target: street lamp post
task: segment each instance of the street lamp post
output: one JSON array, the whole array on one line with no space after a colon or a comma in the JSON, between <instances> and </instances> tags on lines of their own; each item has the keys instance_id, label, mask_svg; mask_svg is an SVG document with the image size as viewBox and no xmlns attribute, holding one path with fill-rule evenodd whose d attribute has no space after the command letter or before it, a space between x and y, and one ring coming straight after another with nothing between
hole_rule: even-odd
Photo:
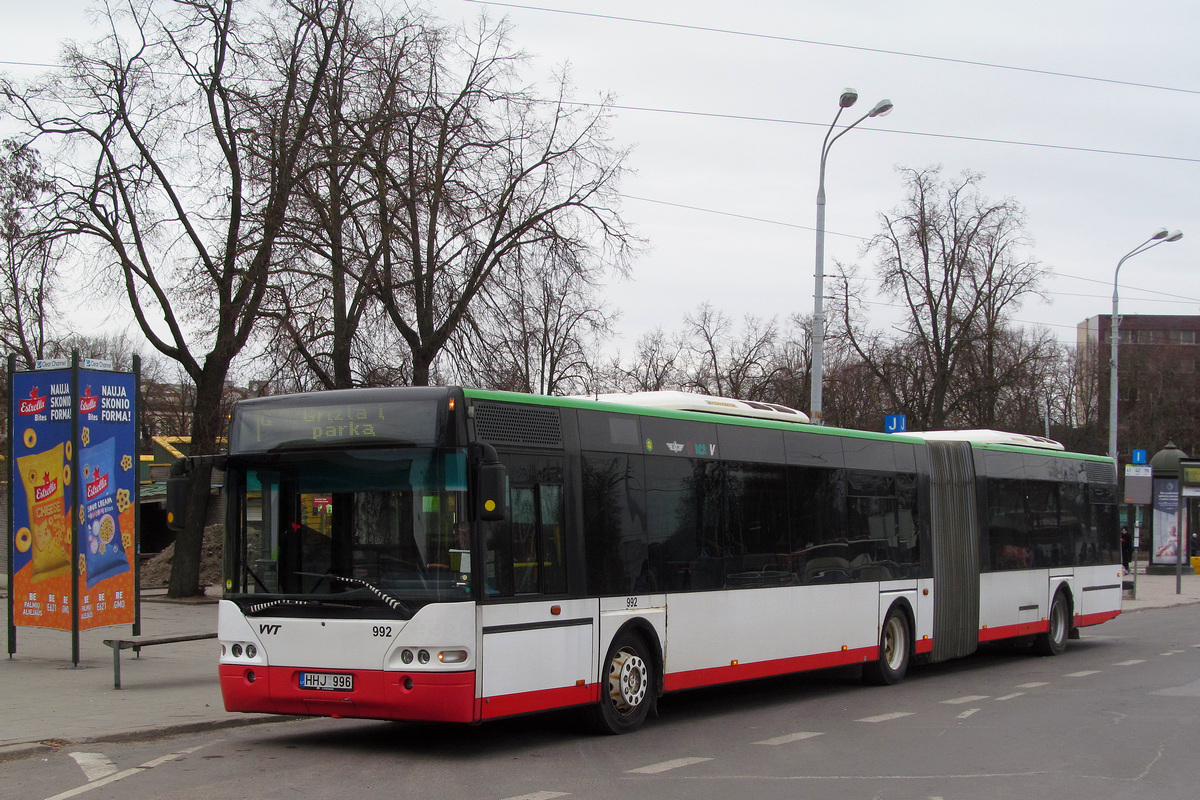
<instances>
[{"instance_id":1,"label":"street lamp post","mask_svg":"<svg viewBox=\"0 0 1200 800\"><path fill-rule=\"evenodd\" d=\"M839 98L839 109L826 134L822 147L820 161L819 183L816 201L817 205L815 273L813 329L813 347L811 381L810 420L815 424L823 424L822 398L823 392L823 355L824 333L823 289L824 236L825 232L825 207L826 201L824 184L827 158L833 142L868 118L886 115L894 108L890 100L881 100L867 113L831 137L842 112L857 102L858 94L854 89L845 89Z\"/></svg>"},{"instance_id":2,"label":"street lamp post","mask_svg":"<svg viewBox=\"0 0 1200 800\"><path fill-rule=\"evenodd\" d=\"M1118 278L1121 267L1129 258L1142 253L1164 242L1174 242L1180 240L1183 235L1179 230L1170 234L1165 227L1154 233L1151 237L1122 257L1118 262L1114 275L1114 286L1110 327L1111 350L1110 364L1109 454L1115 461L1118 457L1117 431L1118 421L1118 360L1119 328L1120 320L1118 312Z\"/></svg>"}]
</instances>

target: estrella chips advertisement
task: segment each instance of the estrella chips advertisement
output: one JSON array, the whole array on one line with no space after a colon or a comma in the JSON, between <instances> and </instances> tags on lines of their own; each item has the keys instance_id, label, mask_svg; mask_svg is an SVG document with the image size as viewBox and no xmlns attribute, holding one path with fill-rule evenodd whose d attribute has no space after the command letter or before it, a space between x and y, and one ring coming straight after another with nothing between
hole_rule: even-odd
<instances>
[{"instance_id":1,"label":"estrella chips advertisement","mask_svg":"<svg viewBox=\"0 0 1200 800\"><path fill-rule=\"evenodd\" d=\"M79 392L73 384L71 369L12 373L13 419L13 535L11 551L13 621L15 625L72 630L72 574L77 575L79 630L133 623L135 615L134 589L136 466L135 374L82 370L77 372ZM77 438L72 440L73 411L78 413Z\"/></svg>"},{"instance_id":2,"label":"estrella chips advertisement","mask_svg":"<svg viewBox=\"0 0 1200 800\"><path fill-rule=\"evenodd\" d=\"M71 630L71 571L72 449L72 393L70 369L12 374L12 425L13 546L10 555L13 573L12 596L14 625Z\"/></svg>"},{"instance_id":3,"label":"estrella chips advertisement","mask_svg":"<svg viewBox=\"0 0 1200 800\"><path fill-rule=\"evenodd\" d=\"M80 473L76 500L79 518L77 555L79 567L78 590L80 594L79 626L81 630L134 622L134 597L136 442L134 410L135 376L131 374L80 369L78 399L78 465Z\"/></svg>"}]
</instances>

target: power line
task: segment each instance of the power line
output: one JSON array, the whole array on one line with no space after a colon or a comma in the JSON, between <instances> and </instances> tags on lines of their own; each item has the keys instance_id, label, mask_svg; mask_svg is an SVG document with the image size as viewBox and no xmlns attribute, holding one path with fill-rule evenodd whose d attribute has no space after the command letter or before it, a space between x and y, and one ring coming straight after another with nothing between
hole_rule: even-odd
<instances>
[{"instance_id":1,"label":"power line","mask_svg":"<svg viewBox=\"0 0 1200 800\"><path fill-rule=\"evenodd\" d=\"M700 207L686 204L643 197L622 193L621 196L628 199L687 210L745 220L808 231L816 231L813 227L771 219ZM868 242L869 237L840 233L826 230L827 235L842 236Z\"/></svg>"},{"instance_id":2,"label":"power line","mask_svg":"<svg viewBox=\"0 0 1200 800\"><path fill-rule=\"evenodd\" d=\"M511 3L494 2L494 0L465 0L468 2L499 7L608 20L652 26L721 34L751 38L888 55L944 63L948 63L1118 85L1190 94L1200 94L1200 90L1152 84L990 62L954 58L904 51L876 48L723 28L645 19Z\"/></svg>"},{"instance_id":3,"label":"power line","mask_svg":"<svg viewBox=\"0 0 1200 800\"><path fill-rule=\"evenodd\" d=\"M1200 158L1144 153L1077 146L1000 139L884 128L874 126L861 129L864 133L885 133L909 136L1054 150L1142 158L1190 163L1200 163ZM826 128L829 124L774 117L732 114L657 107L575 101L552 101L558 103L597 108L608 108L627 111L655 113L780 124ZM471 3L481 0L466 0Z\"/></svg>"},{"instance_id":4,"label":"power line","mask_svg":"<svg viewBox=\"0 0 1200 800\"><path fill-rule=\"evenodd\" d=\"M623 193L622 197L627 199L702 213L728 217L777 226L809 231L814 231L812 227L804 225L687 204L650 198ZM1185 304L1200 303L1200 298L1191 298L1172 293L1126 285L1125 290L1157 295L1171 299L1143 298L1127 298L1132 301ZM1106 296L1067 292L1047 291L1043 293L1055 296L1106 299ZM1108 285L1106 281L1055 271L1051 276L1104 284ZM827 235L841 236L869 242L870 237L826 230ZM858 276L856 280L880 283L880 279L869 276ZM891 305L878 301L864 301L884 305ZM1029 323L1033 324L1051 324L1049 323Z\"/></svg>"}]
</instances>

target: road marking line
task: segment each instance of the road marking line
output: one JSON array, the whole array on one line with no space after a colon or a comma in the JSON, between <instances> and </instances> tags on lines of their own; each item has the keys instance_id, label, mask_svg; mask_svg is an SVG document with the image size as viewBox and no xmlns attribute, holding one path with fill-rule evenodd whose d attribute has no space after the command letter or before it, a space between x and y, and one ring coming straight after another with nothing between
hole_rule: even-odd
<instances>
[{"instance_id":1,"label":"road marking line","mask_svg":"<svg viewBox=\"0 0 1200 800\"><path fill-rule=\"evenodd\" d=\"M1064 676L1067 677L1076 678L1089 676L1097 674L1101 671L1098 670L1085 670L1080 672L1070 673Z\"/></svg>"},{"instance_id":2,"label":"road marking line","mask_svg":"<svg viewBox=\"0 0 1200 800\"><path fill-rule=\"evenodd\" d=\"M111 759L101 753L79 752L71 752L70 757L75 760L84 773L86 780L90 782L106 777L118 771L117 767Z\"/></svg>"},{"instance_id":3,"label":"road marking line","mask_svg":"<svg viewBox=\"0 0 1200 800\"><path fill-rule=\"evenodd\" d=\"M968 709L956 716L959 719L965 719L982 710L978 708L971 708L973 709Z\"/></svg>"},{"instance_id":4,"label":"road marking line","mask_svg":"<svg viewBox=\"0 0 1200 800\"><path fill-rule=\"evenodd\" d=\"M962 697L940 701L943 704L964 704L974 702L979 700L988 699L988 696L976 695L969 695Z\"/></svg>"},{"instance_id":5,"label":"road marking line","mask_svg":"<svg viewBox=\"0 0 1200 800\"><path fill-rule=\"evenodd\" d=\"M916 712L894 712L892 713L858 719L858 722L876 723L889 721L913 715Z\"/></svg>"},{"instance_id":6,"label":"road marking line","mask_svg":"<svg viewBox=\"0 0 1200 800\"><path fill-rule=\"evenodd\" d=\"M1016 692L995 698L997 702L998 701L1004 701L1013 699L1024 695L1026 692Z\"/></svg>"},{"instance_id":7,"label":"road marking line","mask_svg":"<svg viewBox=\"0 0 1200 800\"><path fill-rule=\"evenodd\" d=\"M824 734L820 732L801 732L797 733L785 735L762 741L754 742L754 744L763 745L780 745L813 738Z\"/></svg>"},{"instance_id":8,"label":"road marking line","mask_svg":"<svg viewBox=\"0 0 1200 800\"><path fill-rule=\"evenodd\" d=\"M52 796L46 800L65 800L101 787L158 766L169 761L176 760L222 740L216 740L208 743L157 758L136 767L112 774L71 790Z\"/></svg>"},{"instance_id":9,"label":"road marking line","mask_svg":"<svg viewBox=\"0 0 1200 800\"><path fill-rule=\"evenodd\" d=\"M1020 684L1015 688L1024 689L1030 689L1039 688L1050 684L1047 682L1029 682L1031 683Z\"/></svg>"},{"instance_id":10,"label":"road marking line","mask_svg":"<svg viewBox=\"0 0 1200 800\"><path fill-rule=\"evenodd\" d=\"M639 768L628 770L625 772L635 774L655 774L712 760L711 758L703 757L686 757L658 763Z\"/></svg>"},{"instance_id":11,"label":"road marking line","mask_svg":"<svg viewBox=\"0 0 1200 800\"><path fill-rule=\"evenodd\" d=\"M503 800L551 800L554 798L564 797L569 795L569 793L561 792L543 791L534 793L506 798Z\"/></svg>"},{"instance_id":12,"label":"road marking line","mask_svg":"<svg viewBox=\"0 0 1200 800\"><path fill-rule=\"evenodd\" d=\"M1139 664L1146 663L1144 659L1133 659L1129 660L1115 663L1114 666L1130 666Z\"/></svg>"}]
</instances>

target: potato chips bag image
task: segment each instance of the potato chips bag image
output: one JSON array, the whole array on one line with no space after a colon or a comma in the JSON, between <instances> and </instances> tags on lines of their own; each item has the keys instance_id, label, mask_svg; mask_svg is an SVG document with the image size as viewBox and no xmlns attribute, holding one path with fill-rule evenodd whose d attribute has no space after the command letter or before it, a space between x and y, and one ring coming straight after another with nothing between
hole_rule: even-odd
<instances>
[{"instance_id":1,"label":"potato chips bag image","mask_svg":"<svg viewBox=\"0 0 1200 800\"><path fill-rule=\"evenodd\" d=\"M98 444L80 450L80 460L84 505L84 526L81 532L82 550L86 572L86 587L90 589L101 580L127 572L130 567L118 522L118 512L114 500L116 492L114 470L116 465L114 440L110 438Z\"/></svg>"},{"instance_id":2,"label":"potato chips bag image","mask_svg":"<svg viewBox=\"0 0 1200 800\"><path fill-rule=\"evenodd\" d=\"M32 555L30 580L34 583L62 575L69 575L71 568L68 550L69 535L65 504L69 471L64 464L64 446L60 444L46 451L18 457L17 464L26 493Z\"/></svg>"}]
</instances>

